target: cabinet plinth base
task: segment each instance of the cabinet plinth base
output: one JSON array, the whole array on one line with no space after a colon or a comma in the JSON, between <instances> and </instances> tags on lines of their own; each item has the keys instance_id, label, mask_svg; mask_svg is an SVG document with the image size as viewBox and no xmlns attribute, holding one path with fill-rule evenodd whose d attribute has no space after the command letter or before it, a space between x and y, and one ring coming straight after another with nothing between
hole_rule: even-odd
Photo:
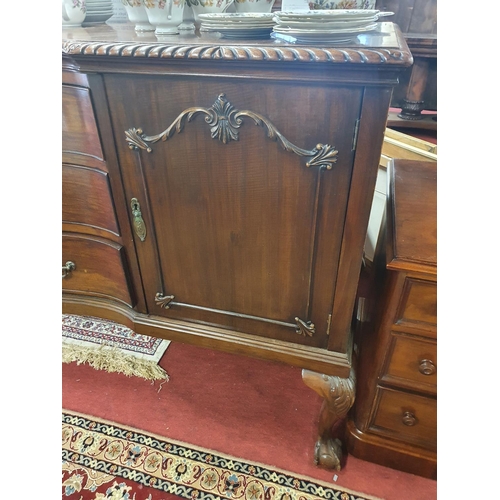
<instances>
[{"instance_id":1,"label":"cabinet plinth base","mask_svg":"<svg viewBox=\"0 0 500 500\"><path fill-rule=\"evenodd\" d=\"M404 443L396 441L370 433L360 431L352 420L348 417L344 437L348 453L357 458L394 469L435 480L437 477L437 453Z\"/></svg>"}]
</instances>

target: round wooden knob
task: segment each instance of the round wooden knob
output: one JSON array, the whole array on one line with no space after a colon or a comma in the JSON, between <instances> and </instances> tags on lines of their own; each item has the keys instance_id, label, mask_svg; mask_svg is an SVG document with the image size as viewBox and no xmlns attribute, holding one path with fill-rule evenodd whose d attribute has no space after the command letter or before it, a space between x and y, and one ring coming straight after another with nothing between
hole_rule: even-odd
<instances>
[{"instance_id":1,"label":"round wooden knob","mask_svg":"<svg viewBox=\"0 0 500 500\"><path fill-rule=\"evenodd\" d=\"M403 416L402 421L404 425L409 426L414 426L417 422L417 420L414 414L408 411L403 414Z\"/></svg>"},{"instance_id":2,"label":"round wooden knob","mask_svg":"<svg viewBox=\"0 0 500 500\"><path fill-rule=\"evenodd\" d=\"M427 376L434 374L436 371L436 367L434 363L430 360L426 359L424 359L420 361L419 368L420 373Z\"/></svg>"}]
</instances>

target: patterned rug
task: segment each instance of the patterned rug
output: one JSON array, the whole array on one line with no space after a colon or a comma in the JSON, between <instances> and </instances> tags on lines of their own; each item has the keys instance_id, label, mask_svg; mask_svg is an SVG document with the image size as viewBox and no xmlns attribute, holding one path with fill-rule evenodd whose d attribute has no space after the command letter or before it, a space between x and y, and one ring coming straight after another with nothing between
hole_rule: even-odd
<instances>
[{"instance_id":1,"label":"patterned rug","mask_svg":"<svg viewBox=\"0 0 500 500\"><path fill-rule=\"evenodd\" d=\"M169 341L139 334L120 324L93 317L63 314L62 319L62 342L63 346L62 361L66 363L75 362L79 364L86 363L96 369L122 373L128 376L138 376L150 380L168 380L168 375L158 364L165 351L170 343Z\"/></svg>"},{"instance_id":2,"label":"patterned rug","mask_svg":"<svg viewBox=\"0 0 500 500\"><path fill-rule=\"evenodd\" d=\"M379 500L374 497L336 488L313 479L250 462L164 438L135 429L82 414L63 410L62 419L62 445L63 453L62 498L69 500L175 500L180 498L191 500Z\"/></svg>"}]
</instances>

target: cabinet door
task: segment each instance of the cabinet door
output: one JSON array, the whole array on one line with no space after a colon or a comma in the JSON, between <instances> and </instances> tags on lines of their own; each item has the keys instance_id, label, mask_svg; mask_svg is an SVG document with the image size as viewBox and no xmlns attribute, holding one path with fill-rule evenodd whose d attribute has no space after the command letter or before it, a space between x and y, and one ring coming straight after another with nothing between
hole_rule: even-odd
<instances>
[{"instance_id":1,"label":"cabinet door","mask_svg":"<svg viewBox=\"0 0 500 500\"><path fill-rule=\"evenodd\" d=\"M327 345L340 250L354 154L352 150L353 136L361 105L362 88L213 77L202 80L194 77L108 75L106 79L112 118L132 223L138 224L135 239L150 314L216 326L263 337L319 347Z\"/></svg>"}]
</instances>

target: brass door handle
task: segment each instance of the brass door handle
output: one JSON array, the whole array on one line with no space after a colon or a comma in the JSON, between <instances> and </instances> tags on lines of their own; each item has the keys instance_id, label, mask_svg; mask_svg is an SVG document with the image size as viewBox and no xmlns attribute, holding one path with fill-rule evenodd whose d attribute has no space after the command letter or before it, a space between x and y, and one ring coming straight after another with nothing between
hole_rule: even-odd
<instances>
[{"instance_id":1,"label":"brass door handle","mask_svg":"<svg viewBox=\"0 0 500 500\"><path fill-rule=\"evenodd\" d=\"M140 204L136 198L131 198L131 206L133 219L133 223L135 231L140 240L144 241L146 237L146 227L142 216Z\"/></svg>"},{"instance_id":2,"label":"brass door handle","mask_svg":"<svg viewBox=\"0 0 500 500\"><path fill-rule=\"evenodd\" d=\"M63 266L62 267L62 278L64 279L70 273L74 270L75 270L76 266L72 261L67 261L65 265Z\"/></svg>"}]
</instances>

